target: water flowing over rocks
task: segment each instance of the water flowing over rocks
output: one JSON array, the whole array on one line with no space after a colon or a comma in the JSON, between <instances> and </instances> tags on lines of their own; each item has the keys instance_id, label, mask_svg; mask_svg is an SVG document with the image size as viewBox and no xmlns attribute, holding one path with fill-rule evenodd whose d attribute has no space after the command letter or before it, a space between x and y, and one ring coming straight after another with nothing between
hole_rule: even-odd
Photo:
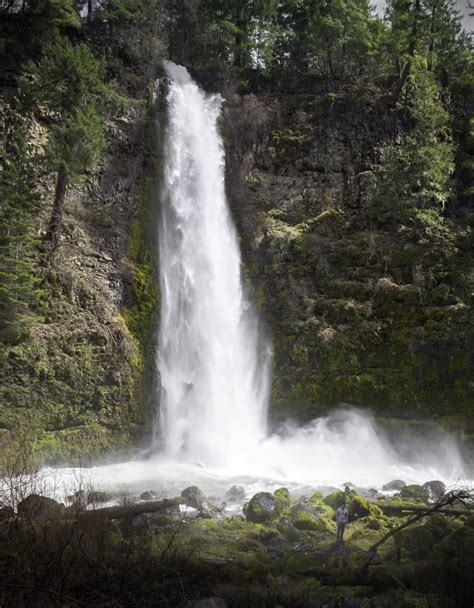
<instances>
[{"instance_id":1,"label":"water flowing over rocks","mask_svg":"<svg viewBox=\"0 0 474 608\"><path fill-rule=\"evenodd\" d=\"M446 485L442 482L438 480L433 480L427 482L422 485L422 490L424 499L428 501L434 502L444 495L446 491Z\"/></svg>"},{"instance_id":2,"label":"water flowing over rocks","mask_svg":"<svg viewBox=\"0 0 474 608\"><path fill-rule=\"evenodd\" d=\"M238 502L244 499L246 495L245 488L241 486L235 485L234 485L227 490L226 495L225 495L227 499L234 502Z\"/></svg>"}]
</instances>

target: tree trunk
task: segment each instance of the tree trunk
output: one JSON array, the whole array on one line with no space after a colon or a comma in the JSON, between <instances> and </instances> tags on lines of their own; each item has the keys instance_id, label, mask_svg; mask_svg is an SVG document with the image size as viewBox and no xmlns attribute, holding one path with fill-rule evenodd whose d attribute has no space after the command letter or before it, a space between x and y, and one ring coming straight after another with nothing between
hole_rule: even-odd
<instances>
[{"instance_id":1,"label":"tree trunk","mask_svg":"<svg viewBox=\"0 0 474 608\"><path fill-rule=\"evenodd\" d=\"M92 0L88 0L87 3L87 23L89 24L92 22L92 18L93 6Z\"/></svg>"},{"instance_id":2,"label":"tree trunk","mask_svg":"<svg viewBox=\"0 0 474 608\"><path fill-rule=\"evenodd\" d=\"M68 175L65 166L61 165L58 171L55 194L54 202L52 211L47 231L44 239L49 245L52 250L55 250L58 246L60 234L62 226L62 221L65 195L68 183Z\"/></svg>"},{"instance_id":3,"label":"tree trunk","mask_svg":"<svg viewBox=\"0 0 474 608\"><path fill-rule=\"evenodd\" d=\"M98 514L103 515L110 519L127 518L136 516L145 513L150 513L160 511L168 508L175 507L183 503L183 499L180 497L175 498L169 498L156 501L151 501L142 503L138 503L120 506L116 506L100 508L85 511L81 513L80 517L84 519L97 517Z\"/></svg>"},{"instance_id":4,"label":"tree trunk","mask_svg":"<svg viewBox=\"0 0 474 608\"><path fill-rule=\"evenodd\" d=\"M413 19L412 28L409 46L408 50L408 54L412 57L414 57L416 50L418 39L418 28L421 17L421 4L420 0L415 0L413 11Z\"/></svg>"},{"instance_id":5,"label":"tree trunk","mask_svg":"<svg viewBox=\"0 0 474 608\"><path fill-rule=\"evenodd\" d=\"M436 23L436 7L433 7L432 12L431 18L430 35L430 41L428 53L428 69L433 72L433 60L435 43Z\"/></svg>"},{"instance_id":6,"label":"tree trunk","mask_svg":"<svg viewBox=\"0 0 474 608\"><path fill-rule=\"evenodd\" d=\"M246 10L246 6L244 2L240 2L240 6L237 2L235 18L236 31L234 37L234 43L235 47L234 52L234 66L241 68L245 67L245 47L247 43L247 36L248 16Z\"/></svg>"}]
</instances>

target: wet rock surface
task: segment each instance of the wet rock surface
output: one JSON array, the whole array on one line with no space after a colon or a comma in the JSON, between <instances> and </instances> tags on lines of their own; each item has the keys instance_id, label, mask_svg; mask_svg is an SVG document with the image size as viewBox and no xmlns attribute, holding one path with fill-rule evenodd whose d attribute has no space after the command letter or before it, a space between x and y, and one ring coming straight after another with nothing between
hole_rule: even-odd
<instances>
[{"instance_id":1,"label":"wet rock surface","mask_svg":"<svg viewBox=\"0 0 474 608\"><path fill-rule=\"evenodd\" d=\"M56 518L64 516L66 509L64 505L51 498L35 494L31 494L19 502L17 508L17 512L20 517L27 519L47 519Z\"/></svg>"},{"instance_id":2,"label":"wet rock surface","mask_svg":"<svg viewBox=\"0 0 474 608\"><path fill-rule=\"evenodd\" d=\"M141 499L118 508L117 517L111 520L107 517L110 507L88 511L68 510L52 499L32 494L19 504L18 515L21 522L35 508L37 524L56 528L58 508L63 514L60 527L79 525L89 551L110 539L114 546L127 547L127 552L142 551L141 555L153 560L153 551L171 551L172 569L187 567L194 577L198 571L204 593L188 595L184 606L214 606L232 608L252 606L275 608L278 604L268 602L268 597L277 598L283 607L321 608L345 606L387 608L394 606L419 606L413 600L423 594L425 577L443 577L439 572L431 573L434 562L426 570L426 560L434 558L444 564L465 564L468 569L474 560L474 519L472 502L467 502L465 514L453 518L437 512L400 531L380 546L374 557L371 547L390 532L408 521L400 507L419 508L421 503L411 498L404 503L400 495L368 501L346 485L345 490L323 496L319 491L305 497L293 498L286 488L254 494L246 505L246 517L228 512L225 518L213 513L212 518L203 518L197 509L186 504L191 501L202 508L211 501L196 485L184 489L184 496L166 501L145 501ZM343 498L350 514L343 543L336 543L335 510ZM148 512L142 510L159 504L160 511ZM259 522L248 518L250 505ZM158 561L153 567L156 576L162 562ZM384 510L386 505L394 505L394 510ZM367 559L370 563L366 570L362 568ZM2 526L1 534L10 528ZM135 508L141 511L133 516Z\"/></svg>"},{"instance_id":3,"label":"wet rock surface","mask_svg":"<svg viewBox=\"0 0 474 608\"><path fill-rule=\"evenodd\" d=\"M274 496L268 492L260 492L253 496L244 508L244 513L248 522L261 523L269 521L276 518L281 512L281 507L277 497Z\"/></svg>"},{"instance_id":4,"label":"wet rock surface","mask_svg":"<svg viewBox=\"0 0 474 608\"><path fill-rule=\"evenodd\" d=\"M434 480L426 482L422 486L422 493L425 500L432 502L436 502L439 498L445 494L446 490L446 485L442 482L438 480Z\"/></svg>"},{"instance_id":5,"label":"wet rock surface","mask_svg":"<svg viewBox=\"0 0 474 608\"><path fill-rule=\"evenodd\" d=\"M384 485L382 489L386 491L399 491L408 484L402 480L393 480Z\"/></svg>"},{"instance_id":6,"label":"wet rock surface","mask_svg":"<svg viewBox=\"0 0 474 608\"><path fill-rule=\"evenodd\" d=\"M246 495L245 487L237 485L235 485L230 487L227 491L225 496L228 501L238 502L244 500Z\"/></svg>"},{"instance_id":7,"label":"wet rock surface","mask_svg":"<svg viewBox=\"0 0 474 608\"><path fill-rule=\"evenodd\" d=\"M206 498L200 489L196 486L191 486L184 489L181 493L185 504L189 506L198 510L202 509L206 502Z\"/></svg>"},{"instance_id":8,"label":"wet rock surface","mask_svg":"<svg viewBox=\"0 0 474 608\"><path fill-rule=\"evenodd\" d=\"M227 172L230 200L242 240L242 248L259 300L260 309L272 330L274 354L274 375L272 385L272 415L279 420L288 416L307 421L343 402L371 408L397 425L407 418L442 416L455 433L468 418L466 438L474 436L469 404L472 399L466 344L469 328L469 286L465 279L456 279L458 272L469 273L470 261L464 244L469 232L455 219L447 233L422 237L414 227L403 231L366 225L375 183L374 164L385 142L393 141L395 124L387 112L381 89L370 98L341 92L337 100L323 92L314 96L272 96L254 101L258 111L266 117L265 138L251 132L246 149L233 126L238 123L244 130L253 113L244 110L250 99L236 97L227 104L225 118L232 136L227 141Z\"/></svg>"}]
</instances>

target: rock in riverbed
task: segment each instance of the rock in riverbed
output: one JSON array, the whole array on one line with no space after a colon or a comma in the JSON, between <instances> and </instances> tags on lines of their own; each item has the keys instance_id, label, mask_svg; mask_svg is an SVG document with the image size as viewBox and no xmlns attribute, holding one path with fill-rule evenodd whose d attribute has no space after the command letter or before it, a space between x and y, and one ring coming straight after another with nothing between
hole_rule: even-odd
<instances>
[{"instance_id":1,"label":"rock in riverbed","mask_svg":"<svg viewBox=\"0 0 474 608\"><path fill-rule=\"evenodd\" d=\"M238 502L245 499L245 497L246 493L244 488L243 487L238 485L234 485L229 488L226 493L226 497L229 501L234 502Z\"/></svg>"},{"instance_id":2,"label":"rock in riverbed","mask_svg":"<svg viewBox=\"0 0 474 608\"><path fill-rule=\"evenodd\" d=\"M382 489L385 491L399 491L404 487L407 485L403 480L399 480L397 479L391 481L384 485L383 485Z\"/></svg>"},{"instance_id":3,"label":"rock in riverbed","mask_svg":"<svg viewBox=\"0 0 474 608\"><path fill-rule=\"evenodd\" d=\"M61 517L65 514L66 510L65 506L51 498L35 494L31 494L18 503L17 511L19 516L26 519L51 519Z\"/></svg>"},{"instance_id":4,"label":"rock in riverbed","mask_svg":"<svg viewBox=\"0 0 474 608\"><path fill-rule=\"evenodd\" d=\"M424 499L429 502L436 502L440 497L444 495L446 491L446 487L444 483L438 480L434 480L426 482L422 486L422 491Z\"/></svg>"},{"instance_id":5,"label":"rock in riverbed","mask_svg":"<svg viewBox=\"0 0 474 608\"><path fill-rule=\"evenodd\" d=\"M244 513L247 520L248 521L256 523L261 523L269 521L279 516L281 511L281 503L278 498L267 492L259 492L251 498L251 499L244 507Z\"/></svg>"}]
</instances>

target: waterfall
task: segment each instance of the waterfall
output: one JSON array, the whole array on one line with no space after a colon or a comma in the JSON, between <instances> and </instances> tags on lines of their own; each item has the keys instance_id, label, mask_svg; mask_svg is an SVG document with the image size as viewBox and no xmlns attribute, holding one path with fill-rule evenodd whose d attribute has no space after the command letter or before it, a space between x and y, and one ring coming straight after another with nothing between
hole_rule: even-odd
<instances>
[{"instance_id":1,"label":"waterfall","mask_svg":"<svg viewBox=\"0 0 474 608\"><path fill-rule=\"evenodd\" d=\"M250 457L265 436L269 350L259 336L257 319L242 283L240 253L236 234L226 201L224 179L224 149L217 125L222 103L221 95L206 95L193 81L184 67L165 61L169 84L167 97L168 121L164 144L164 168L159 235L161 306L158 364L161 380L159 443L167 456L219 466L231 465L237 454L241 464L243 456Z\"/></svg>"},{"instance_id":2,"label":"waterfall","mask_svg":"<svg viewBox=\"0 0 474 608\"><path fill-rule=\"evenodd\" d=\"M91 467L84 481L84 469L62 469L61 480L77 489L77 480L122 493L124 487L138 495L146 489L156 488L166 496L176 496L186 485L196 484L206 493L223 498L230 484L244 485L248 495L286 485L295 496L311 494L317 488L325 492L348 481L363 487L379 487L392 479L402 479L409 483L423 483L431 479L441 479L452 487L464 479L467 487L473 487L472 472L467 473L456 440L435 426L420 433L420 428L400 427L399 433L387 435L367 411L354 408L339 409L302 427L289 421L272 434L266 430L269 348L259 331L258 322L242 282L240 253L236 234L226 202L224 183L224 148L217 127L222 101L220 95L207 95L197 87L183 67L165 62L169 85L167 97L168 123L164 138L164 171L160 205L159 246L161 298L161 315L157 361L161 379L161 394L155 455L151 458ZM59 487L54 478L50 487Z\"/></svg>"}]
</instances>

